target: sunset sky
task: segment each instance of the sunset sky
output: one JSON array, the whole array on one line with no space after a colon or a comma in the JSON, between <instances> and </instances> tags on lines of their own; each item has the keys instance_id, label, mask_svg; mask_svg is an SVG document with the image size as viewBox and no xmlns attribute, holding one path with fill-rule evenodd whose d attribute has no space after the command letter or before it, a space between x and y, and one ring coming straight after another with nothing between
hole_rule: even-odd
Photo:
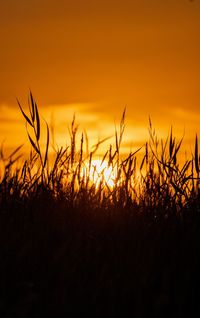
<instances>
[{"instance_id":1,"label":"sunset sky","mask_svg":"<svg viewBox=\"0 0 200 318\"><path fill-rule=\"evenodd\" d=\"M118 123L123 109L127 106L127 127L124 147L125 151L143 144L148 135L147 128L149 114L159 133L167 134L171 123L179 136L184 132L189 145L196 132L200 134L200 0L69 0L9 0L0 2L0 37L1 41L0 64L0 143L5 139L8 146L19 145L27 140L23 120L16 102L17 96L27 110L27 98L30 88L37 101L42 115L49 121L52 116L55 122L56 136L58 143L64 142L72 115L75 111L81 130L87 129L92 143L99 139L114 134L114 122Z\"/></svg>"}]
</instances>

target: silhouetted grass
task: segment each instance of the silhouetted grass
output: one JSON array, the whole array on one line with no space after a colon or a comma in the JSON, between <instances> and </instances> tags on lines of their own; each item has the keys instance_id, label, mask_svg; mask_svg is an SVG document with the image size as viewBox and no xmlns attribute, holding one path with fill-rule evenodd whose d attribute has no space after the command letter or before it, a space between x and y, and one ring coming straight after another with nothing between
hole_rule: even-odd
<instances>
[{"instance_id":1,"label":"silhouetted grass","mask_svg":"<svg viewBox=\"0 0 200 318\"><path fill-rule=\"evenodd\" d=\"M26 123L27 134L32 148L28 158L21 163L19 168L16 164L20 158L21 145L6 158L2 147L0 153L1 164L0 179L0 309L1 317L37 317L41 315L52 316L71 316L89 313L95 317L109 314L114 317L118 312L127 310L135 317L145 317L151 314L155 317L184 316L196 317L199 313L200 255L200 203L199 170L200 161L197 135L194 144L194 152L186 162L180 164L179 155L183 140L177 141L172 130L166 140L159 140L149 119L149 138L144 147L144 158L138 163L137 154L141 149L129 154L126 158L121 156L120 148L123 141L126 111L123 112L119 130L115 130L115 147L110 146L102 158L102 163L107 162L116 172L114 179L114 186L110 186L108 180L100 173L98 182L93 182L91 176L95 171L93 160L99 147L105 140L100 140L90 151L87 146L87 135L82 134L81 139L77 141L77 131L78 127L74 117L71 125L69 146L54 149L54 159L50 161L49 152L50 137L48 124L46 122L46 146L44 150L41 145L41 120L37 104L30 92L29 105L29 114L27 115L18 101L19 106Z\"/></svg>"}]
</instances>

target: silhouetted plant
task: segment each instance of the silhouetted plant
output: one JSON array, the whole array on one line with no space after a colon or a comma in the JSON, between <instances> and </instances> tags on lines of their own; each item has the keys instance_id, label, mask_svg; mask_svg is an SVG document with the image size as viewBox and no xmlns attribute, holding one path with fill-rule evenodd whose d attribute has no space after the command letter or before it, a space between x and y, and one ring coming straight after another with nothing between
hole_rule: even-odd
<instances>
[{"instance_id":1,"label":"silhouetted plant","mask_svg":"<svg viewBox=\"0 0 200 318\"><path fill-rule=\"evenodd\" d=\"M102 205L123 207L136 205L145 208L165 208L165 213L171 213L170 211L179 211L185 206L197 199L199 195L199 171L200 159L198 151L198 136L195 140L194 155L183 163L179 162L178 155L182 144L183 138L178 142L174 136L172 128L166 140L159 140L149 117L149 140L144 146L129 154L125 158L121 156L120 151L125 129L125 123L126 109L124 109L120 123L119 134L115 126L115 148L111 145L102 157L100 165L102 166L106 163L115 173L111 187L102 170L99 174L93 163L94 157L99 148L108 138L100 140L90 150L88 146L88 138L86 133L81 135L80 144L77 138L78 127L74 115L70 130L70 146L54 149L54 159L49 160L49 143L50 139L49 128L46 121L46 145L43 153L41 142L41 121L38 107L31 92L28 99L29 107L29 114L27 115L18 100L19 108L26 122L27 135L32 148L28 159L24 160L18 169L13 168L20 157L19 152L22 146L17 148L6 159L1 148L1 160L3 164L1 174L1 185L2 193L18 193L19 199L24 197L28 198L39 193L41 189L49 191L54 198L64 197L74 205L82 201L91 203L98 207ZM139 164L137 154L143 147L144 155ZM94 174L98 175L99 181L93 181Z\"/></svg>"}]
</instances>

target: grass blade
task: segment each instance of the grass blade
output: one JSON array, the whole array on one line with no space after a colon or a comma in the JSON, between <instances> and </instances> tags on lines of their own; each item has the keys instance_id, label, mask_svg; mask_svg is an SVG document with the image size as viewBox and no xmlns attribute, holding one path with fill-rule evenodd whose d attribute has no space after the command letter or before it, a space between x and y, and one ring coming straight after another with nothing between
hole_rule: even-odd
<instances>
[{"instance_id":1,"label":"grass blade","mask_svg":"<svg viewBox=\"0 0 200 318\"><path fill-rule=\"evenodd\" d=\"M37 153L40 154L40 152L33 140L30 136L28 132L27 131L29 139L32 146Z\"/></svg>"},{"instance_id":2,"label":"grass blade","mask_svg":"<svg viewBox=\"0 0 200 318\"><path fill-rule=\"evenodd\" d=\"M47 166L46 165L47 160L48 156L49 142L49 128L47 122L46 123L47 130L47 134L46 149L45 154L43 167Z\"/></svg>"},{"instance_id":3,"label":"grass blade","mask_svg":"<svg viewBox=\"0 0 200 318\"><path fill-rule=\"evenodd\" d=\"M30 125L30 126L34 127L31 121L28 116L27 116L23 110L19 101L18 100L17 98L17 102L22 114L26 120Z\"/></svg>"},{"instance_id":4,"label":"grass blade","mask_svg":"<svg viewBox=\"0 0 200 318\"><path fill-rule=\"evenodd\" d=\"M37 105L35 102L35 107L36 121L36 136L38 142L40 138L40 121L38 109Z\"/></svg>"},{"instance_id":5,"label":"grass blade","mask_svg":"<svg viewBox=\"0 0 200 318\"><path fill-rule=\"evenodd\" d=\"M35 104L32 93L30 90L30 95L31 105L30 110L31 116L33 123L35 120Z\"/></svg>"}]
</instances>

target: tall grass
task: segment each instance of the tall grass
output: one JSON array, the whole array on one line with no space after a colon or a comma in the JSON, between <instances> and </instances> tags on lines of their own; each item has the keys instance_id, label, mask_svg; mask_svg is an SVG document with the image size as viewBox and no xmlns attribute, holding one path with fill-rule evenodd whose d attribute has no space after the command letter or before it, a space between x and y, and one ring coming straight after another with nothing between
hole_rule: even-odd
<instances>
[{"instance_id":1,"label":"tall grass","mask_svg":"<svg viewBox=\"0 0 200 318\"><path fill-rule=\"evenodd\" d=\"M101 159L101 167L109 166L113 172L112 186L102 171L98 171L94 164L99 147L105 140L100 140L90 150L87 134L83 134L78 138L78 127L74 116L70 129L70 137L66 147L57 148L53 140L53 160L50 150L53 129L42 119L36 102L30 92L28 111L18 102L23 117L31 150L26 160L21 157L22 146L19 146L7 157L2 145L0 152L0 317L42 317L46 316L73 317L90 312L92 317L102 317L102 313L115 318L120 311L128 311L135 317L199 317L200 247L200 188L199 183L200 161L197 135L194 142L194 149L191 157L183 162L180 152L182 141L175 138L172 128L166 139L159 139L149 119L149 139L142 148L130 153L124 158L121 149L125 127L126 110L123 112L119 127L115 129L115 144L109 147ZM43 131L42 126L46 126L44 137L46 141L43 148ZM144 154L141 160L138 155L139 151Z\"/></svg>"},{"instance_id":2,"label":"tall grass","mask_svg":"<svg viewBox=\"0 0 200 318\"><path fill-rule=\"evenodd\" d=\"M116 171L112 188L104 177L102 172L99 177L100 181L96 185L91 176L91 171L94 172L93 159L99 147L106 139L99 141L92 150L88 150L88 139L87 135L82 134L81 139L77 141L77 134L78 126L74 117L71 124L69 146L54 149L54 160L49 160L49 148L50 140L49 127L46 121L46 145L44 151L40 145L41 133L41 118L37 104L30 91L28 115L18 100L18 104L23 117L24 117L27 134L31 147L29 158L22 163L20 168L13 169L13 165L20 158L21 145L11 153L9 157L5 158L3 149L1 147L0 158L2 164L0 188L1 205L13 198L21 201L47 193L57 200L63 198L72 205L78 205L82 202L98 207L114 206L119 208L135 206L145 210L149 209L157 211L162 210L166 215L179 212L193 204L199 200L199 175L200 157L198 147L198 137L196 136L194 147L194 152L188 160L181 164L179 158L179 154L183 138L179 141L174 137L172 127L168 138L159 140L149 118L149 139L144 146L134 152L130 152L126 158L122 158L120 150L124 135L126 110L122 114L119 131L115 127L115 147L111 145L102 158L102 166L105 161L109 167ZM137 153L143 149L144 153L143 159L138 162Z\"/></svg>"}]
</instances>

